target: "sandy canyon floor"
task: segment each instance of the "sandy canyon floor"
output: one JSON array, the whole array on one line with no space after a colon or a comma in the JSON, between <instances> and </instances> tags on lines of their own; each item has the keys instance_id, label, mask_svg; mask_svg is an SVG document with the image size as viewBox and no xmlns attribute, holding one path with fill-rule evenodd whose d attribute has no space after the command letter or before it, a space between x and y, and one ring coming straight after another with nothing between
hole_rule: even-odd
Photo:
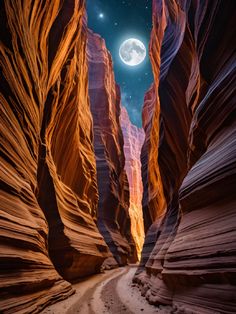
<instances>
[{"instance_id":1,"label":"sandy canyon floor","mask_svg":"<svg viewBox=\"0 0 236 314\"><path fill-rule=\"evenodd\" d=\"M72 314L76 313L85 314L113 314L124 313L128 314L147 313L145 314L159 313L164 314L171 313L171 308L167 307L162 307L158 308L149 304L141 295L139 289L132 284L132 279L136 270L136 266L127 266L127 267L111 270L104 273L92 276L81 282L74 285L75 294L68 299L53 305L45 309L41 314Z\"/></svg>"}]
</instances>

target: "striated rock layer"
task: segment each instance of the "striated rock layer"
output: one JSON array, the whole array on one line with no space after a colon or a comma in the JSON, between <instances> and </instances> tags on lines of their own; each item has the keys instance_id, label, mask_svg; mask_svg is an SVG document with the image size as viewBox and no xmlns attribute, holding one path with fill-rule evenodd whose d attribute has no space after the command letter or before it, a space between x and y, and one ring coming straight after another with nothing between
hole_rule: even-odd
<instances>
[{"instance_id":1,"label":"striated rock layer","mask_svg":"<svg viewBox=\"0 0 236 314\"><path fill-rule=\"evenodd\" d=\"M0 240L0 313L12 313L18 311L25 313L35 313L50 303L69 296L73 291L70 284L62 279L71 281L81 277L98 271L105 258L109 256L108 248L96 226L96 207L98 199L96 180L96 166L92 140L92 121L89 107L86 50L86 31L83 26L84 1L29 1L7 0L0 3L0 27L1 31L0 62L1 67L0 80L1 91L0 95L1 161L1 183Z\"/></svg>"},{"instance_id":2,"label":"striated rock layer","mask_svg":"<svg viewBox=\"0 0 236 314\"><path fill-rule=\"evenodd\" d=\"M99 196L98 213L98 227L110 249L112 253L119 265L126 264L130 255L132 256L131 247L135 248L130 229L129 204L129 190L128 181L125 169L125 160L123 148L123 137L119 121L120 111L120 91L115 82L111 56L106 47L104 41L100 36L90 31L88 33L88 50L89 72L89 91L91 110L93 117L94 141L94 146L96 158Z\"/></svg>"},{"instance_id":3,"label":"striated rock layer","mask_svg":"<svg viewBox=\"0 0 236 314\"><path fill-rule=\"evenodd\" d=\"M234 23L235 1L176 1L153 0L153 28L150 46L150 50L155 82L146 96L143 112L143 122L146 136L142 154L142 171L144 186L143 206L146 231L149 227L144 247L141 266L135 278L143 286L142 292L151 303L160 304L171 304L177 313L236 313L236 193L236 97L234 88L236 73L236 54L234 40L236 33ZM155 203L155 193L160 195Z\"/></svg>"},{"instance_id":4,"label":"striated rock layer","mask_svg":"<svg viewBox=\"0 0 236 314\"><path fill-rule=\"evenodd\" d=\"M138 128L130 122L130 120L126 108L122 106L121 110L120 121L122 129L124 140L125 165L125 169L127 173L129 183L130 197L130 201L129 212L131 219L131 233L135 242L136 246L137 253L138 259L140 259L142 247L143 247L144 239L143 212L142 214L142 200L143 188L141 174L141 162L140 158L141 150L144 140L144 133L143 129Z\"/></svg>"}]
</instances>

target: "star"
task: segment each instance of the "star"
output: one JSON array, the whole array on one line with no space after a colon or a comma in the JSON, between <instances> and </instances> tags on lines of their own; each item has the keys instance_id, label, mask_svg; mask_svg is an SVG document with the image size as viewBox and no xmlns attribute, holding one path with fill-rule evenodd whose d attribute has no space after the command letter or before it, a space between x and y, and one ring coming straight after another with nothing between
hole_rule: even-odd
<instances>
[{"instance_id":1,"label":"star","mask_svg":"<svg viewBox=\"0 0 236 314\"><path fill-rule=\"evenodd\" d=\"M116 22L113 24L116 26L118 26L118 23Z\"/></svg>"},{"instance_id":2,"label":"star","mask_svg":"<svg viewBox=\"0 0 236 314\"><path fill-rule=\"evenodd\" d=\"M99 19L103 19L104 18L104 14L102 12L100 13L99 13L98 17Z\"/></svg>"}]
</instances>

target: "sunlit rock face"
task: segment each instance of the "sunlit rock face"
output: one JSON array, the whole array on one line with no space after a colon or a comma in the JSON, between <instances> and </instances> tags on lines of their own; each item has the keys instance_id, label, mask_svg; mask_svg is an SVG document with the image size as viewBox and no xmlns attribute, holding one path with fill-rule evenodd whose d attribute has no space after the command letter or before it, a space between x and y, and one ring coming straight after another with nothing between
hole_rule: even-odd
<instances>
[{"instance_id":1,"label":"sunlit rock face","mask_svg":"<svg viewBox=\"0 0 236 314\"><path fill-rule=\"evenodd\" d=\"M123 137L119 121L120 111L120 93L119 88L115 82L112 63L111 56L106 47L104 41L100 36L90 31L88 33L88 50L89 72L89 91L91 110L93 117L94 141L94 146L96 158L99 196L98 215L98 227L117 262L121 265L126 264L130 255L132 254L130 244L134 245L131 235L130 228L129 205L129 189L127 177L125 169L125 160L123 148Z\"/></svg>"},{"instance_id":2,"label":"sunlit rock face","mask_svg":"<svg viewBox=\"0 0 236 314\"><path fill-rule=\"evenodd\" d=\"M143 293L150 302L157 304L172 304L178 313L234 313L236 306L236 271L235 267L236 253L236 219L235 212L236 200L235 196L236 176L236 135L236 106L234 90L235 74L234 19L235 1L163 1L153 0L153 29L151 37L150 51L155 80L154 84L146 96L143 112L143 120L146 136L142 154L144 193L143 204L145 227L149 227L145 241L142 258L145 271L139 269L135 280L143 285ZM166 206L153 206L151 192L156 181L155 191L160 194L159 201L165 199ZM156 173L154 178L152 169L160 169ZM161 183L158 189L157 182Z\"/></svg>"},{"instance_id":3,"label":"sunlit rock face","mask_svg":"<svg viewBox=\"0 0 236 314\"><path fill-rule=\"evenodd\" d=\"M1 272L0 289L0 312L12 313L19 310L25 313L36 313L50 303L69 296L73 291L70 284L62 279L71 280L99 271L100 265L108 255L108 248L96 226L96 207L98 199L96 180L96 166L92 140L92 121L89 107L86 50L86 32L83 26L84 1L50 1L44 2L38 1L10 1L1 1L1 14L0 23L2 40L0 61L1 67L0 83L1 87L1 160L0 265Z\"/></svg>"},{"instance_id":4,"label":"sunlit rock face","mask_svg":"<svg viewBox=\"0 0 236 314\"><path fill-rule=\"evenodd\" d=\"M144 228L143 224L142 201L143 187L142 183L141 170L141 162L140 158L141 150L144 140L144 133L143 129L140 129L131 123L127 112L126 108L122 106L121 110L120 121L124 138L125 167L127 174L129 183L130 197L130 203L129 212L131 220L131 232L136 245L137 254L139 259L140 259L142 249L144 240Z\"/></svg>"}]
</instances>

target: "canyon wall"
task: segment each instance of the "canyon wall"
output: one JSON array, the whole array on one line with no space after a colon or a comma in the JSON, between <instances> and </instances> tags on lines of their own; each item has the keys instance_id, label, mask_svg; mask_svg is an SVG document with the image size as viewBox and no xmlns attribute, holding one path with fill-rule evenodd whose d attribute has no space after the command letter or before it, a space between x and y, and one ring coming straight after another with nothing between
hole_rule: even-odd
<instances>
[{"instance_id":1,"label":"canyon wall","mask_svg":"<svg viewBox=\"0 0 236 314\"><path fill-rule=\"evenodd\" d=\"M127 173L129 185L130 195L130 199L129 212L131 219L131 233L136 245L137 256L139 260L140 258L142 249L144 241L144 228L143 223L142 202L142 198L143 190L141 174L141 162L140 158L141 150L144 140L144 131L131 123L126 109L123 105L121 109L120 121L122 129L124 140L125 167Z\"/></svg>"},{"instance_id":2,"label":"canyon wall","mask_svg":"<svg viewBox=\"0 0 236 314\"><path fill-rule=\"evenodd\" d=\"M142 293L153 304L171 304L176 313L235 313L236 305L236 214L235 210L236 202L236 112L235 77L236 57L234 39L236 35L234 21L235 1L175 1L153 0L153 28L151 38L150 51L155 83L146 95L143 113L143 122L146 136L142 154L142 171L144 187L143 208L147 233L140 267L134 279L142 288ZM155 203L155 193L160 195Z\"/></svg>"},{"instance_id":3,"label":"canyon wall","mask_svg":"<svg viewBox=\"0 0 236 314\"><path fill-rule=\"evenodd\" d=\"M1 49L0 61L1 69L0 78L1 92L0 96L1 160L1 183L0 240L0 313L11 313L19 311L26 313L36 313L48 304L67 297L73 293L72 287L66 280L72 281L82 277L99 271L104 259L111 255L108 248L96 226L98 194L96 175L96 163L93 149L92 122L88 96L88 79L86 53L86 30L84 16L84 1L16 1L1 1L0 8Z\"/></svg>"},{"instance_id":4,"label":"canyon wall","mask_svg":"<svg viewBox=\"0 0 236 314\"><path fill-rule=\"evenodd\" d=\"M123 148L124 143L122 132L119 121L120 111L120 91L114 80L113 66L111 56L106 47L105 42L99 35L89 31L88 34L88 50L89 72L89 91L91 110L93 117L94 141L94 146L96 158L98 187L99 194L98 213L98 227L118 264L122 265L126 264L129 258L136 254L135 244L132 238L130 230L129 203L129 189L127 177L125 169L125 158Z\"/></svg>"}]
</instances>

